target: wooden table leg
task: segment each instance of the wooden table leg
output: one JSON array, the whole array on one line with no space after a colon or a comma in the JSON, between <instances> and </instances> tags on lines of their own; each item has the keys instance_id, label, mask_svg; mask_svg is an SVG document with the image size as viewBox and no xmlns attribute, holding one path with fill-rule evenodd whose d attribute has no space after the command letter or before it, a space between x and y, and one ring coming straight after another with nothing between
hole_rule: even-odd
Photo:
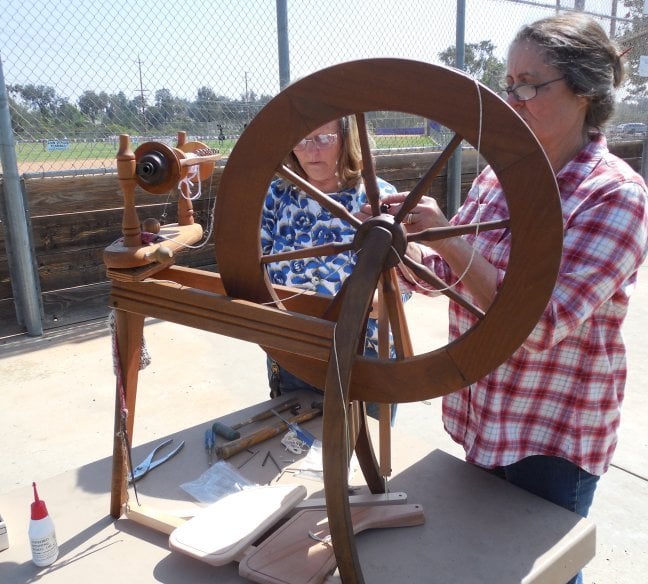
<instances>
[{"instance_id":1,"label":"wooden table leg","mask_svg":"<svg viewBox=\"0 0 648 584\"><path fill-rule=\"evenodd\" d=\"M124 443L121 436L123 408L122 401L122 391L126 409L126 430L129 442L132 443L137 388L143 333L144 316L125 312L120 310L115 310L115 325L116 343L119 359L119 365L117 373L114 428L113 459L112 469L110 514L115 518L119 518L122 512L123 506L128 498L127 488L128 484L128 469L124 449Z\"/></svg>"}]
</instances>

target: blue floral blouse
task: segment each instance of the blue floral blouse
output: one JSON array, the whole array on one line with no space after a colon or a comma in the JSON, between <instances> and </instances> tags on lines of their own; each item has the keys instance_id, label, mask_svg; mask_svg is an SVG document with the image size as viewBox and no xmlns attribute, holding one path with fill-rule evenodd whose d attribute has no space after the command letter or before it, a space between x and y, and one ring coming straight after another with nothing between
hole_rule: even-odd
<instances>
[{"instance_id":1,"label":"blue floral blouse","mask_svg":"<svg viewBox=\"0 0 648 584\"><path fill-rule=\"evenodd\" d=\"M263 207L261 223L261 245L263 255L300 249L331 243L350 243L353 239L356 230L345 221L334 216L301 190L281 179L271 182ZM270 263L266 266L269 278L272 283L310 290L324 294L334 295L339 291L345 279L353 270L356 259L354 250L335 255L311 257ZM332 199L346 207L350 213L356 213L367 200L364 184L360 182L356 187L348 188L329 195ZM366 356L377 356L377 320L369 319L365 351ZM378 178L380 196L397 193L396 187Z\"/></svg>"}]
</instances>

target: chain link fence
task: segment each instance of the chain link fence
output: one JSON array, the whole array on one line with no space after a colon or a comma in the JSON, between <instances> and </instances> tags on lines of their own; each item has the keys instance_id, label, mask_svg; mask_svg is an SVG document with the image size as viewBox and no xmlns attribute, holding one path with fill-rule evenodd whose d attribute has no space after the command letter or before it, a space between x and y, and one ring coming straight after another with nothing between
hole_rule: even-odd
<instances>
[{"instance_id":1,"label":"chain link fence","mask_svg":"<svg viewBox=\"0 0 648 584\"><path fill-rule=\"evenodd\" d=\"M453 66L459 5L455 0L438 0L422 3L418 0L360 0L356 2L264 0L218 0L173 2L166 0L104 3L93 0L25 0L4 6L4 25L0 33L0 47L20 173L51 174L113 168L119 133L129 133L134 141L157 140L173 144L178 131L187 131L191 140L199 140L227 154L251 119L281 89L279 47L283 41L289 50L283 73L293 80L339 62L376 57L399 57ZM563 10L579 9L596 16L607 31L625 48L636 75L641 55L648 55L648 17L642 14L643 0L559 0L552 2L513 0L470 0L465 7L466 71L495 89L500 83L508 44L520 25ZM396 112L373 112L369 117L377 148L434 148L443 144L445 130L426 120ZM620 105L615 122L648 122L647 79L635 76Z\"/></svg>"}]
</instances>

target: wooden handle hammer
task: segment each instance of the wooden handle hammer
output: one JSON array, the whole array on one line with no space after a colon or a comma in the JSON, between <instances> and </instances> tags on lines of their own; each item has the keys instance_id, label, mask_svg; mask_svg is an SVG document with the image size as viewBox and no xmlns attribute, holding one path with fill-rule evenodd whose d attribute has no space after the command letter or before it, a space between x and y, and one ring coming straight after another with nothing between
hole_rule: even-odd
<instances>
[{"instance_id":1,"label":"wooden handle hammer","mask_svg":"<svg viewBox=\"0 0 648 584\"><path fill-rule=\"evenodd\" d=\"M273 417L272 409L276 411L283 411L300 407L298 398L292 398L272 408L270 408L231 425L227 425L221 422L214 422L212 426L212 431L216 434L230 441L240 438L240 434L237 429L249 424Z\"/></svg>"},{"instance_id":2,"label":"wooden handle hammer","mask_svg":"<svg viewBox=\"0 0 648 584\"><path fill-rule=\"evenodd\" d=\"M216 456L222 459L226 459L254 445L272 438L287 430L288 426L285 422L280 421L272 425L266 426L251 434L229 442L225 443L221 446L216 448ZM301 423L312 419L322 414L322 409L314 408L305 411L288 419L289 423Z\"/></svg>"}]
</instances>

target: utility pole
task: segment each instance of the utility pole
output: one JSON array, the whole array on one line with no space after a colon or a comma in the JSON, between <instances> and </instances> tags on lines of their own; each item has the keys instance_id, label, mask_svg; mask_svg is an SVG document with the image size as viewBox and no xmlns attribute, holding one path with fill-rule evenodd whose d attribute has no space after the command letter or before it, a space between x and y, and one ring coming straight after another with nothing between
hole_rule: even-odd
<instances>
[{"instance_id":1,"label":"utility pole","mask_svg":"<svg viewBox=\"0 0 648 584\"><path fill-rule=\"evenodd\" d=\"M138 61L139 77L140 85L139 89L141 102L141 113L143 125L144 133L148 132L147 131L146 106L145 90L143 86L142 65L139 53L138 55Z\"/></svg>"}]
</instances>

